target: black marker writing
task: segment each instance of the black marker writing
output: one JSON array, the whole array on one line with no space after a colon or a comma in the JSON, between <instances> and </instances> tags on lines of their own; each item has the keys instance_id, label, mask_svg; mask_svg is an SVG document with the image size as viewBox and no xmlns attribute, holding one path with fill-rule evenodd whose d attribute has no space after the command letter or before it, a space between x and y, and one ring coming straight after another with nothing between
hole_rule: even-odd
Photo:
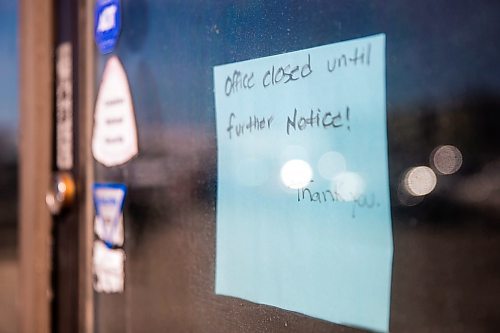
<instances>
[{"instance_id":1,"label":"black marker writing","mask_svg":"<svg viewBox=\"0 0 500 333\"><path fill-rule=\"evenodd\" d=\"M246 122L235 123L234 121L236 117L235 113L231 113L229 117L229 123L227 129L226 129L229 135L229 139L232 139L234 133L238 137L243 135L246 133L250 133L253 131L259 131L272 128L270 127L274 119L274 116L264 117L250 116Z\"/></svg>"},{"instance_id":2,"label":"black marker writing","mask_svg":"<svg viewBox=\"0 0 500 333\"><path fill-rule=\"evenodd\" d=\"M313 72L311 65L311 57L308 53L308 62L300 67L299 65L293 66L289 64L279 67L273 65L271 69L265 72L262 82L264 88L281 83L287 83L291 81L295 81L301 78L305 78L312 74Z\"/></svg>"},{"instance_id":3,"label":"black marker writing","mask_svg":"<svg viewBox=\"0 0 500 333\"><path fill-rule=\"evenodd\" d=\"M297 189L297 202L314 202L319 204L332 203L352 203L352 212L351 214L352 218L356 218L356 209L359 208L372 209L376 207L380 207L380 203L376 199L375 193L363 194L356 196L356 199L352 200L344 198L339 192L330 190L329 189L325 190L319 191L314 190L309 187L305 187ZM353 194L349 194L349 198L353 196ZM315 181L311 180L311 184Z\"/></svg>"},{"instance_id":4,"label":"black marker writing","mask_svg":"<svg viewBox=\"0 0 500 333\"><path fill-rule=\"evenodd\" d=\"M242 74L239 70L235 70L232 75L226 78L225 87L225 92L226 96L230 96L233 93L238 92L238 90L249 89L253 88L254 84L253 80L254 76L253 72L249 74Z\"/></svg>"},{"instance_id":5,"label":"black marker writing","mask_svg":"<svg viewBox=\"0 0 500 333\"><path fill-rule=\"evenodd\" d=\"M288 116L287 121L287 126L286 130L288 135L290 135L290 131L302 131L309 127L338 128L345 125L350 132L349 119L350 121L350 110L349 106L347 106L344 114L340 111L334 112L324 112L319 108L315 109L311 109L309 115L298 115L298 112L296 108L294 110L293 116Z\"/></svg>"},{"instance_id":6,"label":"black marker writing","mask_svg":"<svg viewBox=\"0 0 500 333\"><path fill-rule=\"evenodd\" d=\"M330 73L334 72L334 71L342 68L346 68L350 66L364 65L368 66L370 65L371 47L370 42L366 47L360 48L356 47L353 52L352 55L342 54L327 60L327 68Z\"/></svg>"}]
</instances>

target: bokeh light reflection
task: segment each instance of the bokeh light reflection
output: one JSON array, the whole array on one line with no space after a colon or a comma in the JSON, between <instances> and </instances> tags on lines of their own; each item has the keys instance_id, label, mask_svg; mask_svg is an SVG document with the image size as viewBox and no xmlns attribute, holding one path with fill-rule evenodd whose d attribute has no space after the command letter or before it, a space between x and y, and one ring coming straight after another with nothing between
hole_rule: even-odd
<instances>
[{"instance_id":1,"label":"bokeh light reflection","mask_svg":"<svg viewBox=\"0 0 500 333\"><path fill-rule=\"evenodd\" d=\"M330 180L334 179L338 175L346 170L346 160L342 154L334 151L329 151L321 156L318 163L318 170L320 175L324 178Z\"/></svg>"},{"instance_id":2,"label":"bokeh light reflection","mask_svg":"<svg viewBox=\"0 0 500 333\"><path fill-rule=\"evenodd\" d=\"M344 201L353 201L357 199L364 193L365 187L365 183L362 177L357 173L347 171L349 172L343 172L341 173L333 179L332 188L342 199Z\"/></svg>"},{"instance_id":3,"label":"bokeh light reflection","mask_svg":"<svg viewBox=\"0 0 500 333\"><path fill-rule=\"evenodd\" d=\"M457 147L450 145L443 145L436 148L431 154L430 160L431 164L439 174L444 175L449 175L454 173L458 171L462 165L463 159L462 155L460 151Z\"/></svg>"},{"instance_id":4,"label":"bokeh light reflection","mask_svg":"<svg viewBox=\"0 0 500 333\"><path fill-rule=\"evenodd\" d=\"M403 185L409 194L416 196L423 196L431 193L434 189L437 183L437 179L436 175L432 169L426 166L420 166L409 169L405 174L403 181Z\"/></svg>"},{"instance_id":5,"label":"bokeh light reflection","mask_svg":"<svg viewBox=\"0 0 500 333\"><path fill-rule=\"evenodd\" d=\"M313 173L311 166L306 161L298 159L294 159L286 162L282 167L280 173L283 184L287 187L293 189L298 189L302 188L306 186L312 181Z\"/></svg>"}]
</instances>

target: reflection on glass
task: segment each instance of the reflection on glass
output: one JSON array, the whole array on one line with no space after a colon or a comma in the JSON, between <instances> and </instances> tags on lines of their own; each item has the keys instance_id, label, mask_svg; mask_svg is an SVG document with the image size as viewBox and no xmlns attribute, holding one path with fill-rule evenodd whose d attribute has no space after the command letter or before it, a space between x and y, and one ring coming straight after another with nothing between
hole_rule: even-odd
<instances>
[{"instance_id":1,"label":"reflection on glass","mask_svg":"<svg viewBox=\"0 0 500 333\"><path fill-rule=\"evenodd\" d=\"M488 282L498 278L499 238L497 225L500 193L499 163L486 172L484 166L498 158L498 120L500 77L498 31L500 2L457 1L450 12L448 3L436 1L413 2L387 1L383 7L362 2L334 3L325 1L291 2L286 7L280 2L263 1L233 2L222 1L205 2L138 0L123 2L123 15L126 19L117 52L128 71L137 114L141 149L140 157L123 167L123 181L132 186L126 209L126 269L133 274L127 282L126 293L112 300L101 294L97 296L96 331L164 331L168 325L171 331L233 332L237 323L249 332L273 330L272 325L255 319L255 305L214 295L214 246L216 219L217 166L212 66L317 46L385 31L388 39L386 63L389 160L392 188L400 187L400 194L410 206L426 200L420 207L392 207L395 242L393 305L391 315L391 331L428 331L431 327L456 332L495 331L499 321L497 301L491 295L496 285ZM266 164L268 181L283 183L279 171L286 162L296 159L309 162L314 174L314 182L287 194L291 201L299 191L303 210L318 203L309 198L308 188L322 199L327 186L337 200L333 180L323 181L319 162L324 152L345 147L339 140L311 151L301 147L305 142L298 140L270 160L265 153L251 155ZM412 195L403 181L398 184L392 183L406 175L405 168L427 165L440 175L434 163L421 163L436 146L451 143L459 147L466 162L453 177L440 177L439 191L434 190L431 197ZM259 316L277 316L289 323L287 329L299 332L336 330L327 323L264 307ZM360 173L366 183L366 191L358 200L370 199L372 186L378 182L367 173ZM115 170L97 168L96 179L105 180L116 175ZM346 152L346 171L362 171ZM252 169L253 174L242 180L249 183L258 180L258 172ZM106 56L96 57L101 74ZM352 125L348 140L356 139L356 128ZM304 97L326 92L304 90ZM268 149L272 142L263 142L258 151ZM344 204L327 205L336 212ZM225 313L235 311L238 318L228 318ZM436 21L429 12L441 13ZM356 121L354 105L350 121ZM406 228L414 223L419 220L419 227ZM351 154L364 154L359 149ZM354 202L346 206L360 207Z\"/></svg>"},{"instance_id":2,"label":"reflection on glass","mask_svg":"<svg viewBox=\"0 0 500 333\"><path fill-rule=\"evenodd\" d=\"M423 196L428 194L433 191L437 183L437 179L436 175L432 169L426 166L420 166L409 169L404 176L403 183L405 188L411 195L418 196Z\"/></svg>"},{"instance_id":3,"label":"reflection on glass","mask_svg":"<svg viewBox=\"0 0 500 333\"><path fill-rule=\"evenodd\" d=\"M466 202L477 203L485 202L491 195L495 189L495 184L491 178L487 178L480 174L478 174L466 179L460 183L457 188L457 192L460 197L464 198Z\"/></svg>"},{"instance_id":4,"label":"reflection on glass","mask_svg":"<svg viewBox=\"0 0 500 333\"><path fill-rule=\"evenodd\" d=\"M414 206L418 204L423 201L424 197L425 196L417 196L410 194L407 187L403 181L398 187L397 195L400 203L406 206Z\"/></svg>"},{"instance_id":5,"label":"reflection on glass","mask_svg":"<svg viewBox=\"0 0 500 333\"><path fill-rule=\"evenodd\" d=\"M332 188L337 195L342 198L343 201L352 201L356 200L364 193L365 187L365 183L362 177L358 174L354 172L346 171L341 173L334 178L332 184Z\"/></svg>"},{"instance_id":6,"label":"reflection on glass","mask_svg":"<svg viewBox=\"0 0 500 333\"><path fill-rule=\"evenodd\" d=\"M280 173L281 179L285 186L292 189L299 189L304 187L310 183L313 176L313 172L311 166L304 160L295 159L287 161L282 167Z\"/></svg>"},{"instance_id":7,"label":"reflection on glass","mask_svg":"<svg viewBox=\"0 0 500 333\"><path fill-rule=\"evenodd\" d=\"M66 191L66 184L62 182L60 182L57 184L58 190L58 191L62 193Z\"/></svg>"},{"instance_id":8,"label":"reflection on glass","mask_svg":"<svg viewBox=\"0 0 500 333\"><path fill-rule=\"evenodd\" d=\"M318 163L319 172L322 177L326 179L331 180L341 173L346 171L346 162L344 156L340 153L334 151L330 151L322 155Z\"/></svg>"},{"instance_id":9,"label":"reflection on glass","mask_svg":"<svg viewBox=\"0 0 500 333\"><path fill-rule=\"evenodd\" d=\"M438 172L443 175L448 175L452 174L456 172L460 169L463 160L462 155L460 151L457 147L450 145L443 145L438 147L432 152L431 157L431 163Z\"/></svg>"},{"instance_id":10,"label":"reflection on glass","mask_svg":"<svg viewBox=\"0 0 500 333\"><path fill-rule=\"evenodd\" d=\"M475 174L463 179L458 184L456 188L456 193L458 198L463 201L470 204L481 204L482 207L490 207L495 211L500 212L500 163L500 158L499 158L489 163L481 170Z\"/></svg>"},{"instance_id":11,"label":"reflection on glass","mask_svg":"<svg viewBox=\"0 0 500 333\"><path fill-rule=\"evenodd\" d=\"M309 155L307 151L303 146L297 145L288 145L282 152L280 155L281 159L285 162L290 160L297 159L305 160L309 159Z\"/></svg>"}]
</instances>

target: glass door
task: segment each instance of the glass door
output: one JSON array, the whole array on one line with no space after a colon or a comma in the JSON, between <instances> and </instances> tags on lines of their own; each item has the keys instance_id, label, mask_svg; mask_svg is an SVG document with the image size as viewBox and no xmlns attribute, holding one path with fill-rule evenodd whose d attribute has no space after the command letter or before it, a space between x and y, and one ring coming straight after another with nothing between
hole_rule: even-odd
<instances>
[{"instance_id":1,"label":"glass door","mask_svg":"<svg viewBox=\"0 0 500 333\"><path fill-rule=\"evenodd\" d=\"M461 1L450 3L431 1L285 1L116 1L120 25L109 49L101 53L102 39L94 46L96 113L110 62L117 58L128 82L136 127L137 149L132 158L118 163L94 162L95 182L101 184L121 184L127 188L123 209L123 241L108 248L122 254L124 286L117 292L94 291L95 332L133 332L156 331L192 332L362 332L365 328L333 320L324 320L237 297L216 294L218 216L221 160L217 158L223 138L217 134L214 66L271 56L385 33L385 78L388 170L393 251L389 327L391 331L489 332L499 325L498 309L500 244L498 199L500 187L497 120L500 97L500 75L498 34L500 30L499 5L488 1ZM262 259L272 255L262 248L255 248ZM102 15L101 1L97 1L95 19ZM252 85L241 76L240 90ZM93 241L105 241L97 230ZM372 154L361 149L357 158ZM358 276L350 275L343 278L356 280Z\"/></svg>"}]
</instances>

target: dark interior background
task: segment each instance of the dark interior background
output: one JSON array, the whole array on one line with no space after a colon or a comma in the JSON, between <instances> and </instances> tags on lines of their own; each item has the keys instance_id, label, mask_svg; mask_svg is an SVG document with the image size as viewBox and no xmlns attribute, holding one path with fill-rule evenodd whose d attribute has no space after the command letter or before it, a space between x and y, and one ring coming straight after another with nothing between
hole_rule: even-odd
<instances>
[{"instance_id":1,"label":"dark interior background","mask_svg":"<svg viewBox=\"0 0 500 333\"><path fill-rule=\"evenodd\" d=\"M125 211L126 284L124 293L114 295L96 294L96 332L356 332L360 331L271 307L214 294L216 167L215 113L212 70L215 65L272 55L380 33L386 33L387 102L390 181L394 239L394 255L390 328L392 332L495 332L500 324L500 138L497 127L500 119L500 3L486 0L432 1L188 1L122 0L122 30L116 51L128 73L137 119L140 151L138 157L121 167L107 168L95 163L96 181L124 182L129 188ZM402 201L398 193L404 172L411 167L428 164L431 152L444 143L460 148L464 160L461 169L453 175L439 176L435 190L417 202ZM107 56L97 54L96 93Z\"/></svg>"}]
</instances>

